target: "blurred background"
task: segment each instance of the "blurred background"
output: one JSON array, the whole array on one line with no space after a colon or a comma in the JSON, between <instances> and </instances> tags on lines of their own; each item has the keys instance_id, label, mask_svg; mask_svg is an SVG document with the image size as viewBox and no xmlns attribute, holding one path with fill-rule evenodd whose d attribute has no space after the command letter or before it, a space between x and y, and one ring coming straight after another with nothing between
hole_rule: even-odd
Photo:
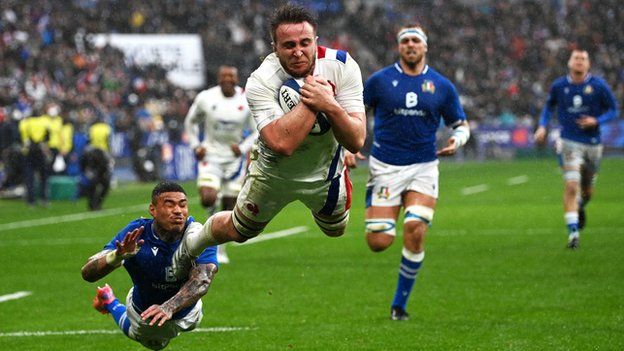
<instances>
[{"instance_id":1,"label":"blurred background","mask_svg":"<svg viewBox=\"0 0 624 351\"><path fill-rule=\"evenodd\" d=\"M21 196L22 158L19 123L26 118L54 114L62 119L65 143L56 147L66 163L64 169L55 171L59 176L82 177L79 159L88 142L89 129L97 122L110 126L109 149L115 163L113 182L129 180L150 181L163 178L182 180L194 179L196 170L192 151L187 146L183 120L196 94L203 89L215 85L217 68L224 63L238 67L242 87L249 75L271 51L267 19L281 1L259 0L235 1L201 0L175 1L67 0L3 0L0 5L0 149L2 153L0 179L3 197ZM611 87L621 107L624 100L624 8L618 0L486 1L301 0L297 2L313 10L319 19L319 44L348 51L358 61L365 81L374 71L397 61L395 33L401 25L418 21L429 31L428 63L455 83L473 129L473 137L456 159L488 160L552 156L551 146L537 150L531 137L552 80L567 73L566 63L571 49L579 47L589 50L594 75L602 76ZM624 122L620 119L602 127L606 155L624 155ZM550 141L558 136L555 121Z\"/></svg>"}]
</instances>

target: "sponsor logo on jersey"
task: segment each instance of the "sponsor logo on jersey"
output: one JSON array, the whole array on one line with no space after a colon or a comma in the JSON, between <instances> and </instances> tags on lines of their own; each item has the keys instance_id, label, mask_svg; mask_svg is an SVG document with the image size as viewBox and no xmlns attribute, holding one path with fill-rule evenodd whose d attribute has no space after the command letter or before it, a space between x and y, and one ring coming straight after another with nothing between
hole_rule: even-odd
<instances>
[{"instance_id":1,"label":"sponsor logo on jersey","mask_svg":"<svg viewBox=\"0 0 624 351\"><path fill-rule=\"evenodd\" d=\"M397 80L393 80L392 83L393 87L396 87L398 85L398 81Z\"/></svg>"},{"instance_id":2,"label":"sponsor logo on jersey","mask_svg":"<svg viewBox=\"0 0 624 351\"><path fill-rule=\"evenodd\" d=\"M425 80L422 84L421 88L423 92L428 93L435 93L435 86L433 82L429 80Z\"/></svg>"},{"instance_id":3,"label":"sponsor logo on jersey","mask_svg":"<svg viewBox=\"0 0 624 351\"><path fill-rule=\"evenodd\" d=\"M591 95L593 93L593 89L592 85L586 85L583 90L583 93L586 95Z\"/></svg>"},{"instance_id":4,"label":"sponsor logo on jersey","mask_svg":"<svg viewBox=\"0 0 624 351\"><path fill-rule=\"evenodd\" d=\"M158 247L152 247L151 250L154 256L157 256L158 251Z\"/></svg>"}]
</instances>

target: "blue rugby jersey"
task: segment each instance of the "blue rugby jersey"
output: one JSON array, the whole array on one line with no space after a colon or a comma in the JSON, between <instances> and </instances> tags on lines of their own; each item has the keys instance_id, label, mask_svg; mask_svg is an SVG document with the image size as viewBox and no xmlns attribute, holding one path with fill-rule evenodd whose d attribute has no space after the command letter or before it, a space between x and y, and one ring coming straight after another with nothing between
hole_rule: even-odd
<instances>
[{"instance_id":1,"label":"blue rugby jersey","mask_svg":"<svg viewBox=\"0 0 624 351\"><path fill-rule=\"evenodd\" d=\"M164 242L153 232L153 219L140 218L131 222L116 235L104 248L116 250L115 241L122 242L126 234L137 228L143 226L144 230L140 238L145 241L137 255L124 261L124 266L130 276L134 286L132 299L136 310L140 313L153 304L162 304L176 294L187 280L177 280L172 273L171 264L173 255L182 240L171 243ZM216 253L217 247L207 247L195 261L197 264L217 263ZM171 319L179 319L187 315L194 306L194 304L174 314ZM185 228L194 220L192 216L188 218Z\"/></svg>"},{"instance_id":2,"label":"blue rugby jersey","mask_svg":"<svg viewBox=\"0 0 624 351\"><path fill-rule=\"evenodd\" d=\"M371 155L384 163L395 165L405 165L429 162L437 159L436 152L436 132L443 118L445 125L450 126L460 121L466 120L466 116L460 104L458 94L453 84L446 78L428 66L424 68L421 74L415 76L404 74L398 62L393 65L386 67L375 73L366 81L364 89L364 101L367 106L374 109L374 139Z\"/></svg>"},{"instance_id":3,"label":"blue rugby jersey","mask_svg":"<svg viewBox=\"0 0 624 351\"><path fill-rule=\"evenodd\" d=\"M595 145L601 143L600 128L586 129L581 129L575 122L584 115L596 117L600 125L610 120L617 118L619 111L615 97L604 80L588 74L584 82L579 84L573 83L569 76L560 77L554 81L550 89L549 95L541 115L539 125L546 127L556 107L557 118L561 128L561 137L570 140L582 143Z\"/></svg>"}]
</instances>

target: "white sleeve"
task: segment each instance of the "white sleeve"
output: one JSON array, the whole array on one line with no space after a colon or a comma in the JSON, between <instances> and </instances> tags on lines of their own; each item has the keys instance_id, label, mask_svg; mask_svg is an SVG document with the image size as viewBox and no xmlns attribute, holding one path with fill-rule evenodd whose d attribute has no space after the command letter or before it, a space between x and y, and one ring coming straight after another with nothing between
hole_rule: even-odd
<instances>
[{"instance_id":1,"label":"white sleeve","mask_svg":"<svg viewBox=\"0 0 624 351\"><path fill-rule=\"evenodd\" d=\"M363 87L361 71L356 61L349 55L347 55L347 59L343 71L341 85L338 90L336 100L348 113L357 112L365 112L365 109L363 101Z\"/></svg>"},{"instance_id":2,"label":"white sleeve","mask_svg":"<svg viewBox=\"0 0 624 351\"><path fill-rule=\"evenodd\" d=\"M274 120L281 117L285 114L281 109L277 100L275 91L261 82L256 75L252 74L248 80L245 89L246 98L257 129L259 131Z\"/></svg>"},{"instance_id":3,"label":"white sleeve","mask_svg":"<svg viewBox=\"0 0 624 351\"><path fill-rule=\"evenodd\" d=\"M204 114L201 104L202 92L196 96L196 97L185 118L184 124L185 130L189 138L189 145L191 149L194 149L200 145L199 134L199 129L198 120L205 115Z\"/></svg>"}]
</instances>

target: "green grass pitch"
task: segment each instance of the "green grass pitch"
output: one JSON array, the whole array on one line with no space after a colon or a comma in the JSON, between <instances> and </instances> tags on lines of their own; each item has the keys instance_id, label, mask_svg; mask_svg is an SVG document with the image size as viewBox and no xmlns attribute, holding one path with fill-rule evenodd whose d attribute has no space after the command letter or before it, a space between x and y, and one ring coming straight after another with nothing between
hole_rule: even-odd
<instances>
[{"instance_id":1,"label":"green grass pitch","mask_svg":"<svg viewBox=\"0 0 624 351\"><path fill-rule=\"evenodd\" d=\"M169 350L624 350L624 159L604 159L593 202L588 205L588 226L581 235L581 249L574 251L564 249L567 237L563 223L561 175L553 159L461 164L442 160L438 208L426 242L426 258L407 308L412 318L405 322L389 321L389 308L397 278L402 236L385 253L370 253L363 238L364 188L368 170L360 168L353 173L354 197L348 232L341 238L326 238L316 227L308 211L299 203L289 205L268 227L265 234L303 225L310 229L302 233L248 245L228 247L232 264L223 265L204 301L203 331L184 334L170 342ZM147 205L153 184L122 184L107 197L102 213L87 213L85 199L74 202L54 202L49 209L30 209L20 201L0 200L0 297L23 290L33 293L22 298L0 302L0 350L143 350L142 346L121 335L110 316L99 315L90 305L97 285L84 282L79 275L82 264L128 222L141 215L148 216ZM123 301L130 286L128 275L121 269L105 278ZM192 200L191 213L204 220L192 181L184 184Z\"/></svg>"}]
</instances>

